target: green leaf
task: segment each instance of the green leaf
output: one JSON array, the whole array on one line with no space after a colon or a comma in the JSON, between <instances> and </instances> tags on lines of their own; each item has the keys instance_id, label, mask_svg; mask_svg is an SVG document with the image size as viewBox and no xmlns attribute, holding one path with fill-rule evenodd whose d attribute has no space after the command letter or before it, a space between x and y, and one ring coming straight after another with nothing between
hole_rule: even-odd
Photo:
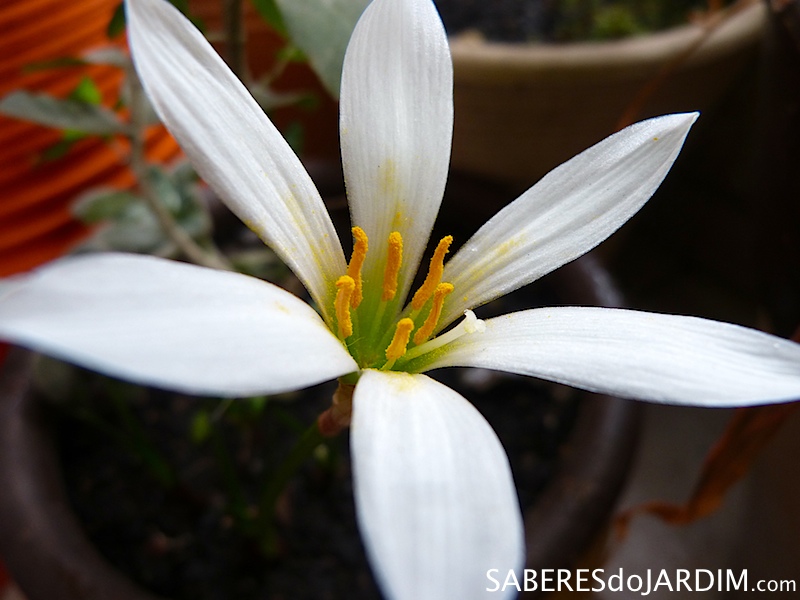
<instances>
[{"instance_id":1,"label":"green leaf","mask_svg":"<svg viewBox=\"0 0 800 600\"><path fill-rule=\"evenodd\" d=\"M87 134L81 131L68 129L62 131L62 140L69 143L73 143L86 138Z\"/></svg>"},{"instance_id":2,"label":"green leaf","mask_svg":"<svg viewBox=\"0 0 800 600\"><path fill-rule=\"evenodd\" d=\"M143 202L132 202L123 208L120 214L109 221L107 226L98 229L94 236L84 244L83 249L94 251L117 251L154 254L171 253L170 242L166 238L162 228L150 210Z\"/></svg>"},{"instance_id":3,"label":"green leaf","mask_svg":"<svg viewBox=\"0 0 800 600\"><path fill-rule=\"evenodd\" d=\"M285 35L286 33L286 26L280 11L275 0L251 0L261 17L273 28L279 33Z\"/></svg>"},{"instance_id":4,"label":"green leaf","mask_svg":"<svg viewBox=\"0 0 800 600\"><path fill-rule=\"evenodd\" d=\"M108 38L112 39L124 32L126 25L126 20L124 7L124 3L121 2L116 8L108 25L106 31ZM189 10L188 0L170 0L170 2L192 21L199 29L203 30L202 22L190 17Z\"/></svg>"},{"instance_id":5,"label":"green leaf","mask_svg":"<svg viewBox=\"0 0 800 600\"><path fill-rule=\"evenodd\" d=\"M108 38L113 39L124 32L126 24L124 5L121 1L117 7L116 7L107 27L106 32Z\"/></svg>"},{"instance_id":6,"label":"green leaf","mask_svg":"<svg viewBox=\"0 0 800 600\"><path fill-rule=\"evenodd\" d=\"M91 78L84 76L70 94L69 99L93 105L100 105L102 102L102 93Z\"/></svg>"},{"instance_id":7,"label":"green leaf","mask_svg":"<svg viewBox=\"0 0 800 600\"><path fill-rule=\"evenodd\" d=\"M17 90L0 100L0 113L16 118L63 130L73 130L89 134L106 135L125 132L126 126L113 112L103 107L71 99L60 99L44 94L36 94Z\"/></svg>"},{"instance_id":8,"label":"green leaf","mask_svg":"<svg viewBox=\"0 0 800 600\"><path fill-rule=\"evenodd\" d=\"M269 401L267 396L258 396L246 399L241 403L247 407L252 420L256 419L262 415Z\"/></svg>"},{"instance_id":9,"label":"green leaf","mask_svg":"<svg viewBox=\"0 0 800 600\"><path fill-rule=\"evenodd\" d=\"M201 32L205 33L205 25L203 21L191 14L189 0L168 0L174 6L192 22Z\"/></svg>"},{"instance_id":10,"label":"green leaf","mask_svg":"<svg viewBox=\"0 0 800 600\"><path fill-rule=\"evenodd\" d=\"M147 178L156 196L163 205L176 217L180 214L184 198L181 192L175 184L173 180L163 169L153 166L147 171Z\"/></svg>"},{"instance_id":11,"label":"green leaf","mask_svg":"<svg viewBox=\"0 0 800 600\"><path fill-rule=\"evenodd\" d=\"M44 150L40 153L37 160L42 163L58 160L67 154L71 149L75 142L75 140L62 139Z\"/></svg>"},{"instance_id":12,"label":"green leaf","mask_svg":"<svg viewBox=\"0 0 800 600\"><path fill-rule=\"evenodd\" d=\"M307 62L308 58L300 48L293 44L290 43L285 45L277 51L276 58L290 63L300 63Z\"/></svg>"},{"instance_id":13,"label":"green leaf","mask_svg":"<svg viewBox=\"0 0 800 600\"><path fill-rule=\"evenodd\" d=\"M73 206L73 213L86 223L93 224L103 222L104 226L96 231L93 237L82 246L83 251L123 251L154 254L161 256L175 256L178 248L166 235L160 223L144 199L135 193L125 190L104 189L91 191L81 196ZM146 176L146 181L157 198L172 215L183 230L200 244L211 238L212 223L205 206L197 197L197 176L189 166L181 166L170 173L157 166L150 166Z\"/></svg>"},{"instance_id":14,"label":"green leaf","mask_svg":"<svg viewBox=\"0 0 800 600\"><path fill-rule=\"evenodd\" d=\"M292 121L281 132L287 142L297 155L302 155L305 141L305 133L302 123L296 121Z\"/></svg>"},{"instance_id":15,"label":"green leaf","mask_svg":"<svg viewBox=\"0 0 800 600\"><path fill-rule=\"evenodd\" d=\"M133 202L141 202L140 198L134 193L124 190L99 190L89 192L79 197L72 207L72 211L79 219L88 224L92 224L119 217Z\"/></svg>"},{"instance_id":16,"label":"green leaf","mask_svg":"<svg viewBox=\"0 0 800 600\"><path fill-rule=\"evenodd\" d=\"M306 0L302 2L295 0L274 0L282 14L291 39L308 57L310 63L329 92L335 97L339 96L342 66L346 48L355 25L369 0Z\"/></svg>"},{"instance_id":17,"label":"green leaf","mask_svg":"<svg viewBox=\"0 0 800 600\"><path fill-rule=\"evenodd\" d=\"M201 409L195 413L190 426L190 436L193 442L197 444L201 443L207 440L211 433L211 424L208 411Z\"/></svg>"},{"instance_id":18,"label":"green leaf","mask_svg":"<svg viewBox=\"0 0 800 600\"><path fill-rule=\"evenodd\" d=\"M108 65L126 69L130 61L127 53L117 46L105 46L91 50L80 56L65 56L43 61L38 61L28 64L23 67L23 71L27 73L63 68L70 68L91 65Z\"/></svg>"},{"instance_id":19,"label":"green leaf","mask_svg":"<svg viewBox=\"0 0 800 600\"><path fill-rule=\"evenodd\" d=\"M49 60L39 61L27 64L23 68L23 72L30 73L59 68L69 68L79 66L84 66L88 63L83 58L66 56Z\"/></svg>"},{"instance_id":20,"label":"green leaf","mask_svg":"<svg viewBox=\"0 0 800 600\"><path fill-rule=\"evenodd\" d=\"M130 62L129 56L125 51L118 47L114 46L106 46L94 49L83 54L82 57L84 64L97 64L115 66L123 69L128 67Z\"/></svg>"},{"instance_id":21,"label":"green leaf","mask_svg":"<svg viewBox=\"0 0 800 600\"><path fill-rule=\"evenodd\" d=\"M266 112L287 106L300 105L305 107L315 102L318 103L312 94L300 92L281 92L274 89L270 86L257 82L248 86L248 90L256 101L262 108Z\"/></svg>"},{"instance_id":22,"label":"green leaf","mask_svg":"<svg viewBox=\"0 0 800 600\"><path fill-rule=\"evenodd\" d=\"M189 13L189 4L188 0L169 0L171 4L188 17Z\"/></svg>"}]
</instances>

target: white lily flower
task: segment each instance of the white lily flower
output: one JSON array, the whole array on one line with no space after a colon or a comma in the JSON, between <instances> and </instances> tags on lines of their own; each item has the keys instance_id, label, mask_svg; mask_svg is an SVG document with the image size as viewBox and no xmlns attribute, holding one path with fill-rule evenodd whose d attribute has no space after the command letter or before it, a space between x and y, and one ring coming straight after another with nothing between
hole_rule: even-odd
<instances>
[{"instance_id":1,"label":"white lily flower","mask_svg":"<svg viewBox=\"0 0 800 600\"><path fill-rule=\"evenodd\" d=\"M373 0L357 25L344 62L341 108L342 150L356 243L349 265L320 196L300 162L246 90L181 13L163 0L126 0L133 59L154 106L198 170L232 210L286 261L306 286L321 315L283 289L253 278L149 257L108 254L65 259L0 286L0 334L2 338L132 381L203 394L230 396L277 393L340 377L341 398L352 392L352 447L357 515L371 563L386 596L396 600L495 597L486 591L486 571L519 569L524 561L523 522L506 456L489 425L463 397L422 373L441 366L480 366L536 376L625 397L698 406L733 406L788 401L800 397L800 345L759 332L707 320L610 309L578 308L533 309L480 322L470 310L538 278L596 246L641 208L667 174L697 114L670 115L638 123L612 136L559 167L493 218L444 266L450 237L439 242L422 288L405 304L440 204L447 173L452 129L452 67L443 27L431 0ZM351 415L346 401L333 413L343 424Z\"/></svg>"}]
</instances>

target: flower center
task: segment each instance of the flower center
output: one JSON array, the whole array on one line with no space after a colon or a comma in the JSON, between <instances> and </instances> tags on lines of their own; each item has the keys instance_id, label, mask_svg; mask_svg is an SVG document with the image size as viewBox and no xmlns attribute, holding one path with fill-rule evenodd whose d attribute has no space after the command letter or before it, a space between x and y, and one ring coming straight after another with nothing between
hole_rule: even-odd
<instances>
[{"instance_id":1,"label":"flower center","mask_svg":"<svg viewBox=\"0 0 800 600\"><path fill-rule=\"evenodd\" d=\"M427 276L406 307L402 309L397 293L403 255L403 239L398 231L393 232L388 236L386 257L381 278L379 273L371 279L362 273L369 245L368 237L361 227L353 227L354 248L346 273L335 282L337 290L334 302L337 335L344 343L361 368L395 369L400 370L405 362L438 348L464 334L480 331L483 324L470 311L465 322L444 334L431 339L438 324L446 298L454 291L454 285L441 281L444 268L444 259L453 241L452 235L440 240L430 261ZM381 279L381 286L374 285Z\"/></svg>"}]
</instances>

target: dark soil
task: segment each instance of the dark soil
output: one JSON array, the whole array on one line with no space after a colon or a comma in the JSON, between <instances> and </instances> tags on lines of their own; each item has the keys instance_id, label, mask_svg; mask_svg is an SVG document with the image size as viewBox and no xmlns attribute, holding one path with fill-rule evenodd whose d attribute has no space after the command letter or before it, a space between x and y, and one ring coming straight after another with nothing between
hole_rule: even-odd
<instances>
[{"instance_id":1,"label":"dark soil","mask_svg":"<svg viewBox=\"0 0 800 600\"><path fill-rule=\"evenodd\" d=\"M502 41L526 41L559 42L592 39L614 39L667 28L684 23L708 9L710 3L704 0L448 0L434 0L449 34L453 34L472 29L480 31L487 39ZM722 4L730 4L732 0L727 0Z\"/></svg>"},{"instance_id":2,"label":"dark soil","mask_svg":"<svg viewBox=\"0 0 800 600\"><path fill-rule=\"evenodd\" d=\"M276 536L268 552L243 531L255 512L261 484L295 442L299 434L329 403L333 385L325 385L281 398L230 402L225 409L220 401L180 396L156 390L148 391L79 370L76 379L77 401L53 406L52 416L56 425L69 497L93 542L110 561L143 586L160 595L177 600L280 600L371 599L380 597L367 563L355 521L347 434L333 440L306 463L280 499L274 520ZM454 368L432 373L473 401L494 428L508 453L522 505L530 506L554 473L560 448L572 426L578 405L577 391L527 378ZM513 298L496 309L505 312Z\"/></svg>"},{"instance_id":3,"label":"dark soil","mask_svg":"<svg viewBox=\"0 0 800 600\"><path fill-rule=\"evenodd\" d=\"M51 403L69 497L89 536L106 558L145 588L172 600L364 600L381 598L366 560L356 524L350 474L349 440L346 433L317 449L279 499L272 522L274 536L263 544L250 533L264 482L283 460L301 434L330 403L334 383L270 399L226 401L181 396L157 390L146 390L76 369L69 402ZM508 455L522 506L532 506L558 466L558 456L575 420L580 393L572 389L524 377L465 369L446 369L430 373L473 402L496 431ZM460 244L494 210L492 200L500 191L457 177L449 182L446 202L453 210L443 212L432 238L452 233ZM542 281L529 290L523 289L475 311L482 317L557 302L557 295ZM240 241L238 221L233 227L218 226L219 244L227 249ZM331 210L343 240L349 239L346 210ZM340 178L335 177L325 197L341 192ZM468 198L484 198L484 203L462 204Z\"/></svg>"}]
</instances>

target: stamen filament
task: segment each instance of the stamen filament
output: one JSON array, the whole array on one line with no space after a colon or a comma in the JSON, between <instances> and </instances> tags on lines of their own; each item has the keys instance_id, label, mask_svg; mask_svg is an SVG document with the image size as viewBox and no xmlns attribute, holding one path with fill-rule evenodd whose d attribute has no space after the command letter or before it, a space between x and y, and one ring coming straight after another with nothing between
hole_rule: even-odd
<instances>
[{"instance_id":1,"label":"stamen filament","mask_svg":"<svg viewBox=\"0 0 800 600\"><path fill-rule=\"evenodd\" d=\"M343 275L336 282L337 292L334 306L337 319L338 332L340 339L345 339L351 336L353 332L353 328L350 310L352 299L356 286L354 279L351 276Z\"/></svg>"},{"instance_id":2,"label":"stamen filament","mask_svg":"<svg viewBox=\"0 0 800 600\"><path fill-rule=\"evenodd\" d=\"M406 353L406 349L409 341L411 332L414 327L414 322L409 318L403 318L397 324L393 338L386 350L385 354L388 362L384 365L384 369L389 369L393 365L395 361Z\"/></svg>"},{"instance_id":3,"label":"stamen filament","mask_svg":"<svg viewBox=\"0 0 800 600\"><path fill-rule=\"evenodd\" d=\"M433 294L441 280L442 275L444 268L444 256L446 255L453 240L453 237L448 235L441 239L431 259L428 273L425 280L413 297L411 303L412 309L416 311L420 310L427 301Z\"/></svg>"},{"instance_id":4,"label":"stamen filament","mask_svg":"<svg viewBox=\"0 0 800 600\"><path fill-rule=\"evenodd\" d=\"M423 325L416 332L413 339L415 345L420 345L430 337L434 330L441 314L444 300L454 289L453 285L449 283L440 283L436 288L434 293L433 304L429 313Z\"/></svg>"},{"instance_id":5,"label":"stamen filament","mask_svg":"<svg viewBox=\"0 0 800 600\"><path fill-rule=\"evenodd\" d=\"M469 310L465 311L465 319L454 328L424 343L413 348L404 354L404 362L431 352L467 334L478 333L485 331L486 325L484 321L477 318L473 311Z\"/></svg>"},{"instance_id":6,"label":"stamen filament","mask_svg":"<svg viewBox=\"0 0 800 600\"><path fill-rule=\"evenodd\" d=\"M399 272L402 264L403 242L401 234L395 231L390 234L388 240L388 252L386 265L384 274L383 289L381 300L385 302L393 299L397 291Z\"/></svg>"},{"instance_id":7,"label":"stamen filament","mask_svg":"<svg viewBox=\"0 0 800 600\"><path fill-rule=\"evenodd\" d=\"M360 304L363 298L363 290L362 269L368 249L368 239L364 230L357 226L351 229L354 240L354 246L350 261L347 270L347 275L355 282L355 288L350 300L350 304L353 308L357 308Z\"/></svg>"}]
</instances>

